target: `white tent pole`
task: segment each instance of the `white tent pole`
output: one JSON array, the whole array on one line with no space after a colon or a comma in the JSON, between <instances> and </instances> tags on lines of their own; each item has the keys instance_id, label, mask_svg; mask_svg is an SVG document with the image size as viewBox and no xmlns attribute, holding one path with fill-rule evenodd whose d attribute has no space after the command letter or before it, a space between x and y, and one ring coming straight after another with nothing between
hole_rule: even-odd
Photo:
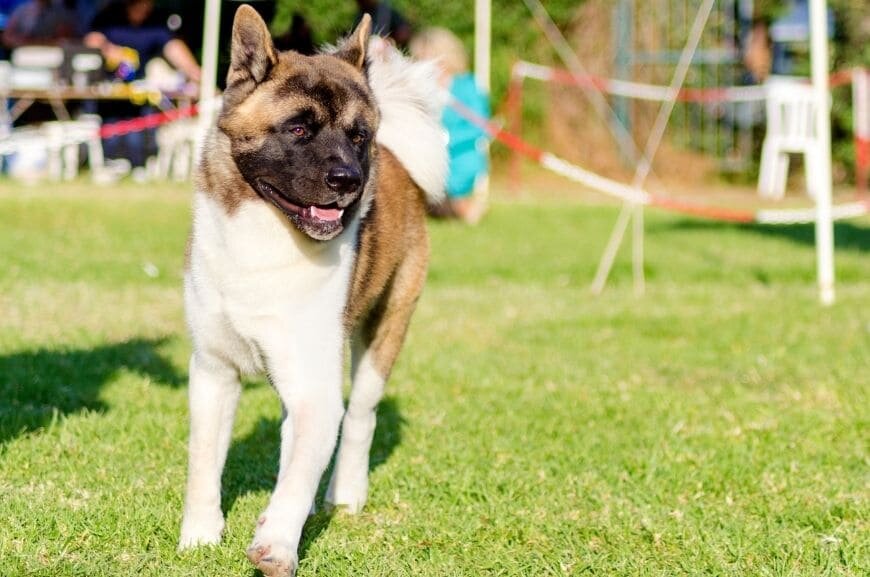
<instances>
[{"instance_id":1,"label":"white tent pole","mask_svg":"<svg viewBox=\"0 0 870 577\"><path fill-rule=\"evenodd\" d=\"M475 79L479 88L487 94L490 94L491 62L491 0L475 0L475 18L474 67Z\"/></svg>"},{"instance_id":2,"label":"white tent pole","mask_svg":"<svg viewBox=\"0 0 870 577\"><path fill-rule=\"evenodd\" d=\"M820 300L823 305L830 305L835 301L834 282L834 247L832 213L831 206L832 196L831 141L830 114L828 21L826 0L810 0L811 61L812 81L817 104L816 125L816 135L819 159L816 180L812 185L815 189L816 205L816 221L815 225L816 241L817 273Z\"/></svg>"},{"instance_id":3,"label":"white tent pole","mask_svg":"<svg viewBox=\"0 0 870 577\"><path fill-rule=\"evenodd\" d=\"M478 87L488 98L491 92L491 0L475 0L475 26L474 49L474 71L475 81ZM474 194L479 205L486 206L489 200L490 190L489 185L490 181L488 176L476 182ZM485 154L489 159L489 148L487 144Z\"/></svg>"},{"instance_id":4,"label":"white tent pole","mask_svg":"<svg viewBox=\"0 0 870 577\"><path fill-rule=\"evenodd\" d=\"M198 158L206 134L213 121L213 116L215 109L215 98L217 82L217 69L219 32L221 0L206 0L204 19L202 54L202 71L200 85L199 108L199 119L197 133L196 154Z\"/></svg>"}]
</instances>

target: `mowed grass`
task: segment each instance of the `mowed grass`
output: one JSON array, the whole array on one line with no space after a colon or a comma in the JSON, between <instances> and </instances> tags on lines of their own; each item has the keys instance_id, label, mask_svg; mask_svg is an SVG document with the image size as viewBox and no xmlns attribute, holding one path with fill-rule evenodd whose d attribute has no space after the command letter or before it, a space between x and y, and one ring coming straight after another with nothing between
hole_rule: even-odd
<instances>
[{"instance_id":1,"label":"mowed grass","mask_svg":"<svg viewBox=\"0 0 870 577\"><path fill-rule=\"evenodd\" d=\"M622 255L606 294L591 299L587 287L615 216L616 209L552 200L544 202L497 202L479 228L434 222L431 277L381 408L373 453L369 504L360 516L319 512L305 527L299 575L351 576L606 575L867 575L870 571L870 457L870 258L870 224L865 220L837 225L838 303L827 310L816 305L812 227L734 227L648 212L648 296L633 297L629 262ZM246 382L224 480L225 538L221 546L178 555L176 549L186 465L186 367L189 351L180 296L184 246L189 224L189 195L184 185L94 189L84 184L25 189L3 181L0 185L0 576L251 576L244 552L276 478L280 408L275 393L261 381Z\"/></svg>"}]
</instances>

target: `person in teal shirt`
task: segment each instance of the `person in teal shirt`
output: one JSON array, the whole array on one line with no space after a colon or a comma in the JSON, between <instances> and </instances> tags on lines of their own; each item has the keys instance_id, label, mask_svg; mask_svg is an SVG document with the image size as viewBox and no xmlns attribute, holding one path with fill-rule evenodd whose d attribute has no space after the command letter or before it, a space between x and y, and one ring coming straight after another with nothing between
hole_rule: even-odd
<instances>
[{"instance_id":1,"label":"person in teal shirt","mask_svg":"<svg viewBox=\"0 0 870 577\"><path fill-rule=\"evenodd\" d=\"M459 114L455 109L448 106L443 111L442 122L449 135L449 149L450 169L447 185L447 192L450 197L457 198L470 196L473 192L478 177L487 173L488 168L484 130ZM481 118L489 118L490 114L488 98L478 89L472 74L465 73L453 76L449 89L451 96Z\"/></svg>"},{"instance_id":2,"label":"person in teal shirt","mask_svg":"<svg viewBox=\"0 0 870 577\"><path fill-rule=\"evenodd\" d=\"M484 130L461 115L453 107L445 106L442 116L442 123L448 134L449 173L446 188L449 206L449 213L469 223L475 223L481 219L486 205L474 193L488 176L487 144L486 135ZM437 60L441 69L441 85L448 89L452 98L478 116L488 119L491 114L487 95L480 90L468 69L468 59L461 41L451 32L442 28L430 28L422 31L413 38L410 45L411 52L416 58Z\"/></svg>"}]
</instances>

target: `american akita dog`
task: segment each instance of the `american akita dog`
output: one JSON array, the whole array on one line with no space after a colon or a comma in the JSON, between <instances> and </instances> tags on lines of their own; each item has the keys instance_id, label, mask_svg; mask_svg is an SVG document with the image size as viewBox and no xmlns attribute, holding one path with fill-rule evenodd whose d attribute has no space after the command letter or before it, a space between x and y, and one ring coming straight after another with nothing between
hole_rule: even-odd
<instances>
[{"instance_id":1,"label":"american akita dog","mask_svg":"<svg viewBox=\"0 0 870 577\"><path fill-rule=\"evenodd\" d=\"M341 440L325 500L358 512L367 498L369 453L375 427L375 412L426 277L429 247L425 225L426 203L442 194L446 168L446 142L440 127L434 67L409 61L383 43L375 56L370 55L370 19L365 17L350 37L330 52L310 57L275 50L265 23L250 6L240 6L235 17L224 107L206 142L197 175L192 233L185 277L185 304L193 345L189 382L190 422L189 469L179 548L219 542L224 525L221 504L221 479L240 390L239 374L266 373L284 407L278 480L246 555L267 577L294 575L301 531L341 431ZM342 400L344 347L351 340L352 390L346 412Z\"/></svg>"}]
</instances>

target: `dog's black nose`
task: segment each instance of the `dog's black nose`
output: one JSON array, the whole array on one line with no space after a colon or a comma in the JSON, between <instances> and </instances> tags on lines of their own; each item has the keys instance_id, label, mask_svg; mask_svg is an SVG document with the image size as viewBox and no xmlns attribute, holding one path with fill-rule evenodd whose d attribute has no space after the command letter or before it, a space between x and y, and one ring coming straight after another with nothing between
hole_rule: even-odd
<instances>
[{"instance_id":1,"label":"dog's black nose","mask_svg":"<svg viewBox=\"0 0 870 577\"><path fill-rule=\"evenodd\" d=\"M336 192L343 193L348 193L356 191L362 183L362 177L359 171L349 166L341 166L335 167L329 170L326 176L326 183L329 188Z\"/></svg>"}]
</instances>

